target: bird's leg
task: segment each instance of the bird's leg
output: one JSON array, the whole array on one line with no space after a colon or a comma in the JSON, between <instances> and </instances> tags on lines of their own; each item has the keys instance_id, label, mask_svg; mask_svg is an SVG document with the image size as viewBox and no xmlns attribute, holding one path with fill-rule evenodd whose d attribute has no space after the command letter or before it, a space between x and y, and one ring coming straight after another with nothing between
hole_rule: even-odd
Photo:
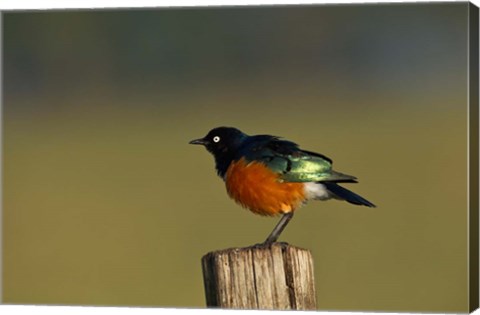
<instances>
[{"instance_id":1,"label":"bird's leg","mask_svg":"<svg viewBox=\"0 0 480 315\"><path fill-rule=\"evenodd\" d=\"M294 212L289 212L284 214L271 233L267 238L261 245L268 245L277 241L278 238L286 226L293 216Z\"/></svg>"}]
</instances>

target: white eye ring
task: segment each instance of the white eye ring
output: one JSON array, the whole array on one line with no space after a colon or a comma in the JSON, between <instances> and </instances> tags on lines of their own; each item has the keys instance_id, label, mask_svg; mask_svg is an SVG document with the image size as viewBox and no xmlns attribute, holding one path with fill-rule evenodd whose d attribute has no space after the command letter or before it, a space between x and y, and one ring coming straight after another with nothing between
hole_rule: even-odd
<instances>
[{"instance_id":1,"label":"white eye ring","mask_svg":"<svg viewBox=\"0 0 480 315\"><path fill-rule=\"evenodd\" d=\"M220 141L220 137L219 136L215 136L213 139L214 142L217 143Z\"/></svg>"}]
</instances>

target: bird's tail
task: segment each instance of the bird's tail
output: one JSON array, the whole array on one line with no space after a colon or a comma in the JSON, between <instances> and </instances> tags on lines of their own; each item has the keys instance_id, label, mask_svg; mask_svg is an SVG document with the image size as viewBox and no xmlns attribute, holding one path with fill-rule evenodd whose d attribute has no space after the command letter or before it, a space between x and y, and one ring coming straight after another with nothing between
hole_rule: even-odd
<instances>
[{"instance_id":1,"label":"bird's tail","mask_svg":"<svg viewBox=\"0 0 480 315\"><path fill-rule=\"evenodd\" d=\"M362 197L347 189L336 184L337 183L327 182L322 182L326 187L328 191L332 193L340 199L344 200L350 203L358 205L363 205L369 207L376 207L375 205Z\"/></svg>"}]
</instances>

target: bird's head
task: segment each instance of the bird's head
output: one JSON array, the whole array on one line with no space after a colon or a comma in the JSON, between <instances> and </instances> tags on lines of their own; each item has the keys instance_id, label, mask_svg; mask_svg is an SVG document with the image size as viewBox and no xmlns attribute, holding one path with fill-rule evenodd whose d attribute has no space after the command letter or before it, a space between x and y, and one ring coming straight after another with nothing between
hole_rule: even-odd
<instances>
[{"instance_id":1,"label":"bird's head","mask_svg":"<svg viewBox=\"0 0 480 315\"><path fill-rule=\"evenodd\" d=\"M241 145L243 140L248 136L239 130L235 128L229 127L218 127L209 131L205 137L193 140L188 143L192 144L203 145L211 153L217 158L234 154L235 150Z\"/></svg>"}]
</instances>

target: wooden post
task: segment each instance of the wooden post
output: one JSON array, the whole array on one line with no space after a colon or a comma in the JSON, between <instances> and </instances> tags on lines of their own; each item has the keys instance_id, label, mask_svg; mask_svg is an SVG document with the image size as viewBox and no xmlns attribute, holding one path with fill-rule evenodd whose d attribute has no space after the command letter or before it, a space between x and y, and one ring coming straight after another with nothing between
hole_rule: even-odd
<instances>
[{"instance_id":1,"label":"wooden post","mask_svg":"<svg viewBox=\"0 0 480 315\"><path fill-rule=\"evenodd\" d=\"M207 306L214 307L239 309L316 310L316 301L314 280L313 261L311 254L308 250L303 249L284 243L274 243L267 247L254 246L243 248L232 248L208 253L202 259L202 263Z\"/></svg>"}]
</instances>

